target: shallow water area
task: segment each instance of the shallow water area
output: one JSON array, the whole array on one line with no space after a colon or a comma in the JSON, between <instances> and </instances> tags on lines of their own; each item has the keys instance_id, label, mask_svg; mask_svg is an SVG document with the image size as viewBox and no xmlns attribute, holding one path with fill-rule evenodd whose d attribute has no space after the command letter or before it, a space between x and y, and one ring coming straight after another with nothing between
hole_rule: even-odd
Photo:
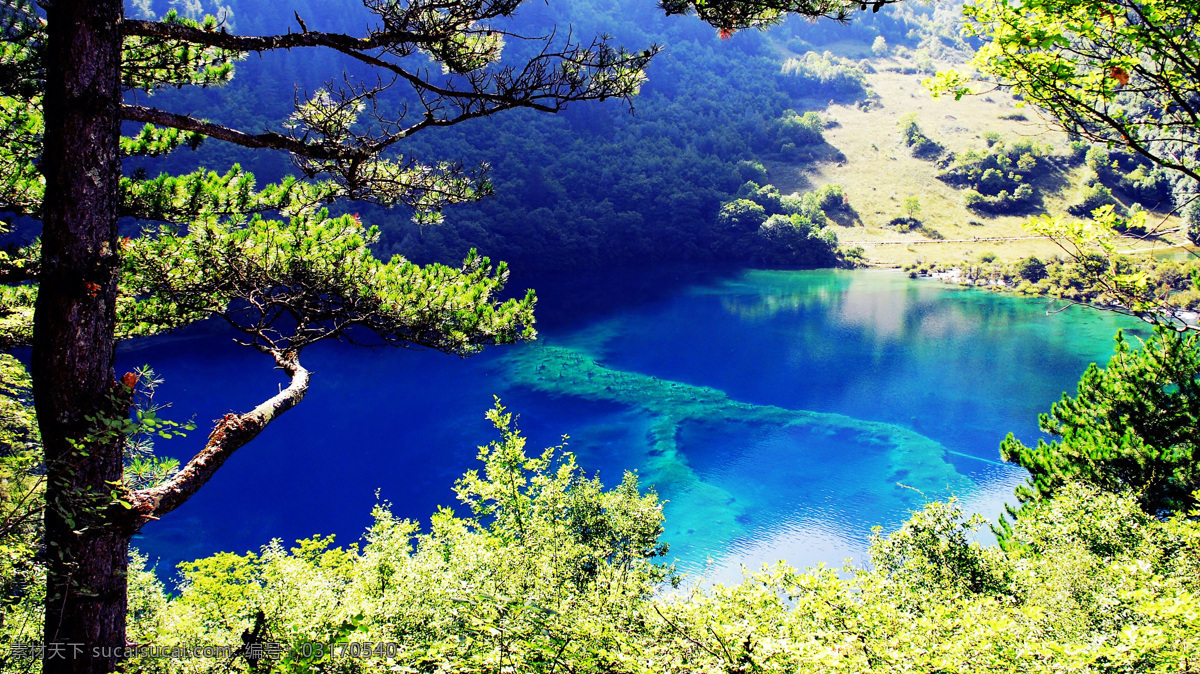
<instances>
[{"instance_id":1,"label":"shallow water area","mask_svg":"<svg viewBox=\"0 0 1200 674\"><path fill-rule=\"evenodd\" d=\"M539 340L534 344L495 348L466 360L424 351L358 349L338 344L318 345L303 354L314 380L308 398L230 460L209 485L178 511L149 526L135 542L168 578L177 562L220 551L247 552L278 536L286 542L318 533L336 533L340 544L358 540L377 498L390 501L398 515L426 522L438 505L455 505L450 485L476 462L477 447L495 436L482 416L498 394L536 447L557 444L564 433L584 468L615 486L624 470L634 470L667 501L665 538L682 568L721 578L781 557L798 566L863 559L871 526L895 527L926 500L956 495L970 508L994 519L1024 472L998 461L998 444L1009 430L1026 440L1037 438L1036 416L1073 386L1089 362L1107 360L1118 327L1145 334L1137 321L1084 308L1048 314L1051 302L958 288L881 271L784 271L679 269L533 279L513 286L539 289ZM207 421L252 406L273 393L281 379L267 358L231 344L227 330L210 323L122 349L124 367L150 362L166 380L158 395L173 402L174 419L194 413L200 428L185 439L161 444L158 451L185 459L203 440Z\"/></svg>"}]
</instances>

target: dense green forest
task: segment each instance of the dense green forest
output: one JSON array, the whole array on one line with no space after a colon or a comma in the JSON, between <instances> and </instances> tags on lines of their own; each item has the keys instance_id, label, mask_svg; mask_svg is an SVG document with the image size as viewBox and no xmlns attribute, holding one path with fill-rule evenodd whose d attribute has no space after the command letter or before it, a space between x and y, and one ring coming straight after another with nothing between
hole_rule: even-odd
<instances>
[{"instance_id":1,"label":"dense green forest","mask_svg":"<svg viewBox=\"0 0 1200 674\"><path fill-rule=\"evenodd\" d=\"M958 8L837 2L618 4L318 2L128 3L57 0L46 13L25 1L0 3L0 207L42 238L0 252L0 346L0 401L0 666L4 671L249 672L1195 672L1200 660L1200 331L1174 308L1195 308L1195 265L1133 262L1116 251L1114 236L1147 231L1151 209L1184 209L1183 231L1196 242L1197 114L1200 5L1190 0L981 1L968 7L966 38ZM847 569L766 567L731 585L695 585L665 561L663 502L631 472L607 488L561 446L534 453L500 402L487 414L498 436L453 488L462 510L441 509L425 523L400 519L381 501L360 545L321 536L183 563L178 586L169 589L128 544L144 524L169 515L206 483L229 457L306 397L311 374L300 361L306 347L334 340L471 355L488 346L534 340L534 294L506 295L509 267L474 251L540 270L681 261L794 267L857 264L863 252L839 249L835 227L852 228L860 215L846 185L828 183L784 193L767 167L843 161L826 137L839 123L822 112L834 102L873 115L872 62L901 47L907 55L887 67L927 75L975 50L974 72L1034 103L1071 141L1059 149L989 134L982 148L952 151L914 117L901 117L894 141L956 190L971 213L1037 215L1032 228L1064 247L1060 260L979 258L969 277L1077 300L1096 300L1157 325L1140 346L1118 334L1114 355L1039 418L1044 437L1030 447L1010 435L998 450L1030 473L1007 514L991 526L997 545L979 544L975 532L988 523L952 502L927 504L895 532L874 531L868 566ZM226 322L241 344L271 358L289 382L251 411L217 419L200 452L186 464L155 456L153 442L196 430L164 416L151 369L115 374L116 342L153 336L208 318ZM919 197L895 198L894 231L939 240ZM571 28L582 35L611 34L628 52L601 40L578 47L533 39ZM967 96L973 78L951 70L930 79L934 92ZM1067 186L1077 190L1064 218L1044 206ZM320 31L358 32L373 13L383 26L366 41ZM405 122L369 113L407 107L415 116ZM413 86L370 88L389 72ZM53 648L79 646L89 657L56 658ZM1078 186L1058 180L1068 169L1085 172ZM346 89L319 79L346 71ZM518 12L504 31L488 23Z\"/></svg>"},{"instance_id":2,"label":"dense green forest","mask_svg":"<svg viewBox=\"0 0 1200 674\"><path fill-rule=\"evenodd\" d=\"M747 31L723 40L710 25L661 17L654 6L550 3L521 9L515 26L529 34L543 34L569 26L578 34L607 33L631 49L660 44L665 50L651 64L632 111L615 101L568 108L554 117L529 110L472 121L431 134L420 134L396 150L419 158L460 161L469 167L487 164L495 196L445 209L445 225L435 228L415 226L404 211L349 204L342 207L381 227L380 255L402 254L418 262L460 260L471 247L530 271L663 261L699 261L827 266L838 263L834 235L801 237L805 245L776 242L776 236L719 222L719 212L746 180L738 163L773 157L802 162L837 151L823 143L820 122L796 125L797 115L822 110L829 100L859 101L870 95L857 62L821 54L833 42L866 42L882 34L891 45L919 48L923 41L947 49L925 25L933 19L925 7L894 16L882 13L841 25L794 20L767 33ZM238 76L222 89L157 92L155 97L197 115L255 127L276 124L290 115L295 86L310 92L327 84L320 78L343 67L370 78L345 60L305 53L258 56L237 64ZM197 166L220 167L238 163L264 180L275 180L291 169L286 156L247 152L210 142L196 153L143 162L146 171L181 171ZM270 3L242 0L225 5L237 30L258 34L294 29L293 14ZM314 24L350 29L368 18L356 0L295 6L297 13ZM398 89L383 93L384 105L398 104L404 99Z\"/></svg>"}]
</instances>

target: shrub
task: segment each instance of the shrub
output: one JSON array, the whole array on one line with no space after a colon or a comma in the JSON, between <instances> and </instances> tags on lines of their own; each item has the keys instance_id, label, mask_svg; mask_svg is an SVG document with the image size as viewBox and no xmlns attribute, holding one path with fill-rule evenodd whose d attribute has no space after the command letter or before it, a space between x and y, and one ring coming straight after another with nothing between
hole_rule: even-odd
<instances>
[{"instance_id":1,"label":"shrub","mask_svg":"<svg viewBox=\"0 0 1200 674\"><path fill-rule=\"evenodd\" d=\"M758 204L747 199L737 199L723 205L718 215L718 222L725 226L740 230L755 230L768 219L765 209Z\"/></svg>"},{"instance_id":2,"label":"shrub","mask_svg":"<svg viewBox=\"0 0 1200 674\"><path fill-rule=\"evenodd\" d=\"M843 209L846 205L846 199L843 189L839 184L833 183L827 183L819 188L814 192L819 206L823 211L828 212Z\"/></svg>"},{"instance_id":3,"label":"shrub","mask_svg":"<svg viewBox=\"0 0 1200 674\"><path fill-rule=\"evenodd\" d=\"M856 100L867 94L868 88L865 75L854 62L836 57L828 52L821 54L810 51L800 58L788 58L782 66L779 75L783 88L794 95L803 96L821 95L834 97L842 100Z\"/></svg>"},{"instance_id":4,"label":"shrub","mask_svg":"<svg viewBox=\"0 0 1200 674\"><path fill-rule=\"evenodd\" d=\"M1086 155L1091 145L1085 141L1075 140L1070 142L1068 152L1068 163L1074 166L1082 165L1086 159Z\"/></svg>"},{"instance_id":5,"label":"shrub","mask_svg":"<svg viewBox=\"0 0 1200 674\"><path fill-rule=\"evenodd\" d=\"M994 168L987 168L981 175L976 185L976 189L982 194L988 196L994 196L1005 190L1011 185L1012 181L1005 173Z\"/></svg>"},{"instance_id":6,"label":"shrub","mask_svg":"<svg viewBox=\"0 0 1200 674\"><path fill-rule=\"evenodd\" d=\"M777 140L780 144L791 143L798 147L816 145L824 142L823 131L824 124L820 116L813 112L799 113L794 110L788 109L773 123L773 130Z\"/></svg>"},{"instance_id":7,"label":"shrub","mask_svg":"<svg viewBox=\"0 0 1200 674\"><path fill-rule=\"evenodd\" d=\"M783 212L782 198L777 188L770 184L761 186L751 180L741 186L735 196L740 199L747 199L761 206L770 215Z\"/></svg>"},{"instance_id":8,"label":"shrub","mask_svg":"<svg viewBox=\"0 0 1200 674\"><path fill-rule=\"evenodd\" d=\"M1034 256L1030 256L1017 262L1014 268L1017 276L1031 283L1035 283L1047 277L1046 265L1041 260Z\"/></svg>"},{"instance_id":9,"label":"shrub","mask_svg":"<svg viewBox=\"0 0 1200 674\"><path fill-rule=\"evenodd\" d=\"M908 113L900 118L898 124L902 140L914 156L921 158L931 158L940 154L942 150L941 146L930 138L921 130L915 113Z\"/></svg>"},{"instance_id":10,"label":"shrub","mask_svg":"<svg viewBox=\"0 0 1200 674\"><path fill-rule=\"evenodd\" d=\"M755 182L761 184L765 184L769 178L766 169L760 162L743 160L738 162L736 169L739 179L743 182Z\"/></svg>"},{"instance_id":11,"label":"shrub","mask_svg":"<svg viewBox=\"0 0 1200 674\"><path fill-rule=\"evenodd\" d=\"M970 209L985 213L1002 214L1029 210L1039 202L1039 196L1028 181L1043 170L1043 159L1050 151L1049 146L1041 146L1027 140L1008 142L996 140L990 132L987 136L990 145L986 151L970 150L958 153L949 167L937 176L942 181L955 186L967 187L963 194L964 204Z\"/></svg>"},{"instance_id":12,"label":"shrub","mask_svg":"<svg viewBox=\"0 0 1200 674\"><path fill-rule=\"evenodd\" d=\"M1119 190L1137 203L1147 206L1154 207L1171 204L1173 200L1173 190L1169 176L1161 168L1157 167L1141 156L1119 149L1111 150L1098 146L1092 146L1085 154L1085 163L1096 175L1098 180L1107 187Z\"/></svg>"},{"instance_id":13,"label":"shrub","mask_svg":"<svg viewBox=\"0 0 1200 674\"><path fill-rule=\"evenodd\" d=\"M1068 212L1079 217L1087 217L1096 209L1105 205L1110 205L1118 206L1117 202L1113 195L1111 190L1098 182L1090 184L1084 184L1080 189L1077 201L1067 207Z\"/></svg>"},{"instance_id":14,"label":"shrub","mask_svg":"<svg viewBox=\"0 0 1200 674\"><path fill-rule=\"evenodd\" d=\"M759 261L769 264L800 265L829 264L837 263L837 236L831 229L821 227L800 213L789 216L777 215L767 219L759 228L757 234L759 241Z\"/></svg>"},{"instance_id":15,"label":"shrub","mask_svg":"<svg viewBox=\"0 0 1200 674\"><path fill-rule=\"evenodd\" d=\"M1181 291L1170 296L1168 300L1170 304L1178 308L1186 310L1193 311L1200 309L1200 291L1193 289L1190 289Z\"/></svg>"}]
</instances>

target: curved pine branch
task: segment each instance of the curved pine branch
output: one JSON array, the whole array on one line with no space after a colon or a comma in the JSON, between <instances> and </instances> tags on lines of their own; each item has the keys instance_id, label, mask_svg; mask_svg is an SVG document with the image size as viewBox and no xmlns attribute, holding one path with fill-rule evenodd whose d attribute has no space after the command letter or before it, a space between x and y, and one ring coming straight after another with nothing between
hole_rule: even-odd
<instances>
[{"instance_id":1,"label":"curved pine branch","mask_svg":"<svg viewBox=\"0 0 1200 674\"><path fill-rule=\"evenodd\" d=\"M259 435L271 422L300 402L308 390L310 374L300 363L295 351L273 351L273 355L280 369L284 370L292 380L289 386L245 414L230 414L216 424L204 448L199 452L171 479L156 487L132 492L127 496L133 517L132 528L136 531L147 522L160 517L179 507L209 481L216 472L236 451Z\"/></svg>"}]
</instances>

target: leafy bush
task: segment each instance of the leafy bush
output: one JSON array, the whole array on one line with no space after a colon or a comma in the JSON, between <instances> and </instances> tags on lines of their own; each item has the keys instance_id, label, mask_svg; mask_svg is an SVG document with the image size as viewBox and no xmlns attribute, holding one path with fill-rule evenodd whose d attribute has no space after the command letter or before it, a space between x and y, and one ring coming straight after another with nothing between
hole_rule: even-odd
<instances>
[{"instance_id":1,"label":"leafy bush","mask_svg":"<svg viewBox=\"0 0 1200 674\"><path fill-rule=\"evenodd\" d=\"M332 538L313 537L289 549L274 541L257 554L222 554L182 565L183 584L168 602L152 578L131 579L136 592L159 597L159 602L139 601L140 613L131 616L130 637L168 647L202 644L240 648L261 614L261 632L284 644L373 641L398 644L389 658L399 668L415 667L418 671L498 671L485 663L496 661L511 663L512 671L537 671L546 660L571 664L571 670L607 671L612 653L634 633L640 609L673 570L654 561L667 551L657 540L662 532L662 504L653 492L640 493L636 476L631 472L611 491L579 469L573 456L557 446L530 457L511 417L500 405L488 413L501 438L480 450L483 471L471 470L453 487L466 517L445 508L433 516L427 529L393 515L385 502L375 507L363 547L334 548ZM281 664L281 671L361 672L362 659L328 657ZM244 659L188 660L188 672L248 671ZM134 658L125 665L130 672L160 671L162 660Z\"/></svg>"},{"instance_id":2,"label":"leafy bush","mask_svg":"<svg viewBox=\"0 0 1200 674\"><path fill-rule=\"evenodd\" d=\"M1106 205L1119 206L1111 190L1098 182L1085 182L1080 188L1076 201L1067 206L1067 211L1073 215L1080 217L1089 217L1094 210Z\"/></svg>"},{"instance_id":3,"label":"leafy bush","mask_svg":"<svg viewBox=\"0 0 1200 674\"><path fill-rule=\"evenodd\" d=\"M790 143L798 147L817 145L824 142L823 131L824 123L819 115L814 112L807 112L801 114L793 110L789 109L784 111L782 116L773 123L773 129L776 140L779 144Z\"/></svg>"},{"instance_id":4,"label":"leafy bush","mask_svg":"<svg viewBox=\"0 0 1200 674\"><path fill-rule=\"evenodd\" d=\"M1185 210L1183 215L1188 239L1193 245L1200 246L1200 199L1193 196L1192 200Z\"/></svg>"},{"instance_id":5,"label":"leafy bush","mask_svg":"<svg viewBox=\"0 0 1200 674\"><path fill-rule=\"evenodd\" d=\"M818 204L821 209L826 212L834 211L842 209L847 206L847 200L841 185L834 183L827 183L819 188L813 193Z\"/></svg>"},{"instance_id":6,"label":"leafy bush","mask_svg":"<svg viewBox=\"0 0 1200 674\"><path fill-rule=\"evenodd\" d=\"M836 234L827 225L826 205L831 210L850 210L840 185L830 184L809 193L781 195L774 185L759 185L751 181L743 184L738 191L738 198L723 205L717 219L725 226L729 245L753 250L753 262L758 264L800 266L835 265L848 263L845 259L839 259ZM744 236L752 230L752 237Z\"/></svg>"},{"instance_id":7,"label":"leafy bush","mask_svg":"<svg viewBox=\"0 0 1200 674\"><path fill-rule=\"evenodd\" d=\"M469 472L454 485L463 513L442 508L425 527L397 517L381 502L361 544L337 548L332 538L313 536L287 548L277 540L246 556L224 553L181 565L182 583L170 595L137 555L130 572L129 633L131 641L168 649L200 644L226 647L240 654L230 658L163 659L137 656L122 663L127 674L262 672L243 646L268 642L286 645L271 671L359 674L369 671L482 672L550 672L664 674L743 671L866 674L893 672L989 672L1040 671L1187 672L1200 648L1200 512L1183 510L1159 518L1144 512L1143 494L1067 480L1046 497L1029 501L1001 526L1000 547L978 543L983 517L967 515L956 501L928 503L888 536L877 527L870 537L870 564L862 567L794 569L781 563L748 573L737 583L692 586L684 592L660 591L680 582L664 557L662 503L653 492L643 493L631 472L612 490L589 476L561 446L530 456L509 414L499 405L488 414L501 437L480 450L483 469ZM1173 389L1155 389L1164 379L1152 376L1115 401L1131 404L1133 426L1193 442L1195 417L1181 418L1191 407L1166 408L1136 401L1136 391L1170 402ZM333 655L314 644L385 643L391 651ZM769 227L785 236L802 236L803 225L778 215ZM1108 438L1110 419L1101 413L1096 436ZM1169 357L1184 375L1196 376L1194 366ZM1155 425L1166 410L1169 423Z\"/></svg>"},{"instance_id":8,"label":"leafy bush","mask_svg":"<svg viewBox=\"0 0 1200 674\"><path fill-rule=\"evenodd\" d=\"M1031 283L1035 283L1047 277L1046 266L1041 260L1034 256L1030 256L1017 262L1014 267L1017 276Z\"/></svg>"},{"instance_id":9,"label":"leafy bush","mask_svg":"<svg viewBox=\"0 0 1200 674\"><path fill-rule=\"evenodd\" d=\"M750 161L742 160L737 163L735 169L739 178L743 183L748 182L754 182L760 184L765 184L769 178L765 167L759 161Z\"/></svg>"},{"instance_id":10,"label":"leafy bush","mask_svg":"<svg viewBox=\"0 0 1200 674\"><path fill-rule=\"evenodd\" d=\"M1029 182L1047 168L1046 159L1050 149L1027 140L1007 142L998 139L993 142L989 137L989 146L985 151L969 150L958 153L949 167L937 176L942 181L958 187L964 187L963 200L966 207L981 213L1004 214L1027 211L1037 207L1040 197Z\"/></svg>"},{"instance_id":11,"label":"leafy bush","mask_svg":"<svg viewBox=\"0 0 1200 674\"><path fill-rule=\"evenodd\" d=\"M930 239L940 240L944 238L942 234L913 217L899 217L891 219L887 226L893 228L897 231L902 233L915 232L919 233Z\"/></svg>"},{"instance_id":12,"label":"leafy bush","mask_svg":"<svg viewBox=\"0 0 1200 674\"><path fill-rule=\"evenodd\" d=\"M1135 202L1145 206L1161 208L1173 204L1173 188L1167 172L1153 164L1142 156L1122 150L1109 150L1100 146L1092 146L1085 154L1085 164L1093 171L1100 183L1109 188L1118 190Z\"/></svg>"},{"instance_id":13,"label":"leafy bush","mask_svg":"<svg viewBox=\"0 0 1200 674\"><path fill-rule=\"evenodd\" d=\"M811 192L803 195L786 195L781 200L783 213L790 216L799 215L807 222L822 228L827 224L827 216L821 205L821 199L817 192Z\"/></svg>"},{"instance_id":14,"label":"leafy bush","mask_svg":"<svg viewBox=\"0 0 1200 674\"><path fill-rule=\"evenodd\" d=\"M930 138L921 130L915 113L908 113L900 118L898 124L903 142L916 157L929 159L941 155L942 147Z\"/></svg>"},{"instance_id":15,"label":"leafy bush","mask_svg":"<svg viewBox=\"0 0 1200 674\"><path fill-rule=\"evenodd\" d=\"M187 565L185 585L170 599L144 571L130 580L140 596L131 634L163 645L212 644L240 646L258 611L271 640L287 643L346 641L396 643L394 658L329 658L279 663L282 671L360 672L375 663L400 671L624 672L666 674L751 671L778 672L866 673L906 671L1025 672L1033 660L1045 671L1072 671L1082 662L1112 664L1111 672L1184 672L1200 646L1200 522L1182 517L1160 520L1142 514L1132 497L1068 483L1058 496L1022 507L1001 548L977 543L982 517L966 515L957 502L927 504L891 535L871 534L869 567L795 569L781 563L748 573L739 583L697 586L679 594L653 592L667 571L648 562L659 549L645 546L661 526L661 504L629 483L608 492L576 471L521 470L518 463L481 480L492 487L509 474L521 477L513 497L497 492L489 504L504 520L491 523L481 513L462 519L445 510L434 517L428 534L379 507L363 548L333 548L329 539L312 538L288 550L275 542L258 555L221 555ZM194 674L251 670L243 658L183 661ZM129 674L159 671L165 662L136 658L125 664Z\"/></svg>"},{"instance_id":16,"label":"leafy bush","mask_svg":"<svg viewBox=\"0 0 1200 674\"><path fill-rule=\"evenodd\" d=\"M722 225L741 230L751 230L756 229L768 218L765 209L758 204L747 199L737 199L725 204L721 207L718 217L718 222Z\"/></svg>"},{"instance_id":17,"label":"leafy bush","mask_svg":"<svg viewBox=\"0 0 1200 674\"><path fill-rule=\"evenodd\" d=\"M762 263L776 265L806 265L829 264L836 262L837 238L833 230L811 220L801 212L790 216L777 215L767 219L760 227L757 233L759 244L759 259ZM821 214L822 222L825 215Z\"/></svg>"},{"instance_id":18,"label":"leafy bush","mask_svg":"<svg viewBox=\"0 0 1200 674\"><path fill-rule=\"evenodd\" d=\"M803 57L786 59L780 71L780 84L783 89L796 96L827 96L843 101L856 100L865 96L868 90L865 74L853 61L836 57L828 52L820 54L809 50Z\"/></svg>"},{"instance_id":19,"label":"leafy bush","mask_svg":"<svg viewBox=\"0 0 1200 674\"><path fill-rule=\"evenodd\" d=\"M1073 166L1077 166L1085 163L1087 153L1091 146L1085 141L1077 140L1073 140L1069 142L1068 151L1068 163Z\"/></svg>"},{"instance_id":20,"label":"leafy bush","mask_svg":"<svg viewBox=\"0 0 1200 674\"><path fill-rule=\"evenodd\" d=\"M768 215L776 214L783 212L782 197L779 191L775 186L770 184L761 186L752 181L748 181L739 188L735 196L741 199L748 199L763 207Z\"/></svg>"}]
</instances>

